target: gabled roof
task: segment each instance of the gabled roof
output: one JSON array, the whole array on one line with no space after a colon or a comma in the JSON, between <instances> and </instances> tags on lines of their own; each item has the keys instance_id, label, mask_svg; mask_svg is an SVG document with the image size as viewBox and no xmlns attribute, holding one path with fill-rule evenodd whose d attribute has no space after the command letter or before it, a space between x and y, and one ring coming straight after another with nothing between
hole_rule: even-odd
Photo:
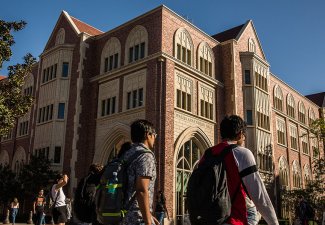
<instances>
[{"instance_id":1,"label":"gabled roof","mask_svg":"<svg viewBox=\"0 0 325 225\"><path fill-rule=\"evenodd\" d=\"M237 38L245 24L243 24L238 26L227 30L217 34L211 36L215 39L220 42L223 42L232 39L237 39Z\"/></svg>"},{"instance_id":2,"label":"gabled roof","mask_svg":"<svg viewBox=\"0 0 325 225\"><path fill-rule=\"evenodd\" d=\"M91 35L98 35L103 33L105 33L101 31L96 28L93 27L83 22L78 19L71 16L70 17L71 19L76 26L79 30L80 32L84 32Z\"/></svg>"},{"instance_id":3,"label":"gabled roof","mask_svg":"<svg viewBox=\"0 0 325 225\"><path fill-rule=\"evenodd\" d=\"M320 107L325 107L325 92L321 92L319 93L308 95L305 96Z\"/></svg>"}]
</instances>

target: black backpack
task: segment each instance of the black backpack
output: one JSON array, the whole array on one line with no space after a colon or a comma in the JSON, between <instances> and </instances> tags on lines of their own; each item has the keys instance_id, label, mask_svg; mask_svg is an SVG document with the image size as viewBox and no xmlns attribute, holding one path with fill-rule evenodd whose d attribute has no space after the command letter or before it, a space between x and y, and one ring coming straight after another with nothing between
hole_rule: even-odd
<instances>
[{"instance_id":1,"label":"black backpack","mask_svg":"<svg viewBox=\"0 0 325 225\"><path fill-rule=\"evenodd\" d=\"M129 202L127 204L127 187L128 181L127 170L129 165L136 159L141 155L145 153L149 153L154 154L149 150L138 150L126 160L122 158L114 160L106 165L103 175L101 176L100 183L97 188L95 204L96 204L96 208L97 218L98 222L105 225L115 225L120 224L124 217L130 205L135 199L135 193Z\"/></svg>"},{"instance_id":2,"label":"black backpack","mask_svg":"<svg viewBox=\"0 0 325 225\"><path fill-rule=\"evenodd\" d=\"M75 192L75 196L73 204L74 213L79 220L83 222L88 223L95 222L91 220L93 220L95 212L95 201L96 187L99 183L100 175L92 173L91 173L86 176L87 177L82 178L78 184Z\"/></svg>"},{"instance_id":3,"label":"black backpack","mask_svg":"<svg viewBox=\"0 0 325 225\"><path fill-rule=\"evenodd\" d=\"M218 225L224 223L230 215L231 211L231 204L233 199L230 198L228 190L226 169L224 161L224 157L234 149L238 145L229 145L223 149L221 153L217 156L212 154L212 148L207 149L204 154L204 161L194 170L189 179L187 190L187 203L190 219L192 225Z\"/></svg>"}]
</instances>

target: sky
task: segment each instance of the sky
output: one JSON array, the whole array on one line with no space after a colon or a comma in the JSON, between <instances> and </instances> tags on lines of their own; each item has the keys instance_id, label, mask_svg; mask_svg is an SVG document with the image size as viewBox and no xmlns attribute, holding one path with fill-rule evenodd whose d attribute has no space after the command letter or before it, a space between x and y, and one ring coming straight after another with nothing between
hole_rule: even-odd
<instances>
[{"instance_id":1,"label":"sky","mask_svg":"<svg viewBox=\"0 0 325 225\"><path fill-rule=\"evenodd\" d=\"M248 20L252 19L267 60L271 66L270 71L301 94L306 95L325 91L325 0L274 0L270 1L254 0L168 0L164 1L152 0L94 0L90 1L80 0L31 0L27 1L15 0L0 0L0 20L13 21L24 20L28 23L25 29L14 33L16 44L12 47L13 55L9 62L5 62L0 71L0 75L7 75L7 66L22 62L22 58L28 51L37 58L42 52L62 10L66 11L70 15L103 31L108 31L122 24L163 4L181 16L186 18L199 28L208 34L212 35L242 24Z\"/></svg>"}]
</instances>

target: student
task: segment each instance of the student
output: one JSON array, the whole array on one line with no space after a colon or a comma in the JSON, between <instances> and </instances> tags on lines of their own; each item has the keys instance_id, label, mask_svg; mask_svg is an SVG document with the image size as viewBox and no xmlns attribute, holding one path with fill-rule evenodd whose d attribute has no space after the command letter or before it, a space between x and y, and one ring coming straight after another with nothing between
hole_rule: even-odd
<instances>
[{"instance_id":1,"label":"student","mask_svg":"<svg viewBox=\"0 0 325 225\"><path fill-rule=\"evenodd\" d=\"M249 149L242 147L245 139L246 125L242 118L236 115L230 115L232 116L227 116L221 121L220 128L222 142L212 148L212 155L218 155L229 145L234 144L239 145L226 155L224 159L226 167L228 191L231 198L234 198L231 208L231 213L229 218L225 222L226 224L239 225L248 225L246 198L247 193L254 203L256 207L268 225L279 225L278 221L272 204L258 171L253 153ZM204 162L204 158L202 158L200 163ZM246 194L245 187L247 191Z\"/></svg>"},{"instance_id":2,"label":"student","mask_svg":"<svg viewBox=\"0 0 325 225\"><path fill-rule=\"evenodd\" d=\"M11 214L12 224L15 225L16 216L17 216L19 208L19 203L17 198L14 198L13 202L11 202L10 206L11 210Z\"/></svg>"},{"instance_id":3,"label":"student","mask_svg":"<svg viewBox=\"0 0 325 225\"><path fill-rule=\"evenodd\" d=\"M152 214L153 210L152 210L154 191L154 187L156 176L156 164L154 156L152 152L157 135L153 126L153 124L146 120L137 120L131 124L131 139L133 143L132 148L126 152L123 158L127 159L133 155L137 151L141 151L145 150L148 152L142 154L131 163L127 170L128 177L127 196L129 208L123 221L123 224L128 225L135 225L146 224L144 225L160 224Z\"/></svg>"},{"instance_id":4,"label":"student","mask_svg":"<svg viewBox=\"0 0 325 225\"><path fill-rule=\"evenodd\" d=\"M64 225L67 221L67 211L66 202L65 204L66 197L62 189L62 187L66 185L68 182L68 176L65 174L58 174L56 180L56 184L53 185L51 190L51 194L53 201L54 207L52 212L54 224L60 225Z\"/></svg>"},{"instance_id":5,"label":"student","mask_svg":"<svg viewBox=\"0 0 325 225\"><path fill-rule=\"evenodd\" d=\"M41 225L45 223L44 219L45 217L44 211L44 207L46 203L46 200L44 195L44 191L45 190L41 189L38 194L38 195L35 199L33 205L33 212L36 216L36 225Z\"/></svg>"}]
</instances>

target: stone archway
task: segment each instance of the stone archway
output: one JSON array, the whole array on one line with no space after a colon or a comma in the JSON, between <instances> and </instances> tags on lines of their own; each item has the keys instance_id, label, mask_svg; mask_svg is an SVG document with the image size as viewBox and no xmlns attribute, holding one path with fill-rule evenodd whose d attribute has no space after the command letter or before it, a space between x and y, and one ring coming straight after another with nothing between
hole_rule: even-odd
<instances>
[{"instance_id":1,"label":"stone archway","mask_svg":"<svg viewBox=\"0 0 325 225\"><path fill-rule=\"evenodd\" d=\"M11 166L13 171L17 174L19 173L26 161L26 153L23 147L19 146L16 151L13 158Z\"/></svg>"},{"instance_id":2,"label":"stone archway","mask_svg":"<svg viewBox=\"0 0 325 225\"><path fill-rule=\"evenodd\" d=\"M189 127L180 134L175 143L174 166L174 188L175 192L174 197L174 205L175 225L183 225L188 224L188 214L186 204L186 195L188 178L194 169L197 165L203 153L208 147L213 146L207 135L198 127Z\"/></svg>"},{"instance_id":3,"label":"stone archway","mask_svg":"<svg viewBox=\"0 0 325 225\"><path fill-rule=\"evenodd\" d=\"M100 163L104 165L108 162L107 161L110 157L114 157L117 152L119 148L125 141L129 141L130 139L130 127L127 125L121 123L117 123L116 125L111 128L110 130L101 141L99 145L98 150L95 151L95 153L93 161L95 163Z\"/></svg>"},{"instance_id":4,"label":"stone archway","mask_svg":"<svg viewBox=\"0 0 325 225\"><path fill-rule=\"evenodd\" d=\"M9 165L9 155L7 151L6 150L2 150L0 153L0 165L5 166L5 165Z\"/></svg>"}]
</instances>

